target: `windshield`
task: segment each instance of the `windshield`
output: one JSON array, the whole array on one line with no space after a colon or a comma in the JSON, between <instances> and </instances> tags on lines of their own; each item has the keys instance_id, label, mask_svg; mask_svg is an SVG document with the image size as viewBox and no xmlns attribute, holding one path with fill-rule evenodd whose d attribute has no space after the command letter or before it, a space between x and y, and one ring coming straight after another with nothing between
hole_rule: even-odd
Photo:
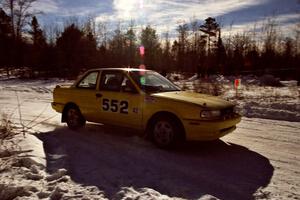
<instances>
[{"instance_id":1,"label":"windshield","mask_svg":"<svg viewBox=\"0 0 300 200\"><path fill-rule=\"evenodd\" d=\"M177 86L167 79L158 73L157 72L149 71L132 71L131 70L130 75L133 79L144 92L150 93L161 92L180 91L180 90Z\"/></svg>"}]
</instances>

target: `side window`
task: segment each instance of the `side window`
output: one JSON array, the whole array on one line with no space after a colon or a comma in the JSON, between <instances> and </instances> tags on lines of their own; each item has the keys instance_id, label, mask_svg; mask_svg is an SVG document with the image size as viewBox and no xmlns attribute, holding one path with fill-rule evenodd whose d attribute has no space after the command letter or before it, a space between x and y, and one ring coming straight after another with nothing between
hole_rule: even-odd
<instances>
[{"instance_id":1,"label":"side window","mask_svg":"<svg viewBox=\"0 0 300 200\"><path fill-rule=\"evenodd\" d=\"M78 83L77 87L82 88L92 89L96 89L97 80L98 74L100 72L92 72L90 73L86 76Z\"/></svg>"},{"instance_id":2,"label":"side window","mask_svg":"<svg viewBox=\"0 0 300 200\"><path fill-rule=\"evenodd\" d=\"M111 71L103 71L101 76L100 89L100 90L113 91L120 91L121 89L121 85L123 81L124 76L123 75L121 72Z\"/></svg>"},{"instance_id":3,"label":"side window","mask_svg":"<svg viewBox=\"0 0 300 200\"><path fill-rule=\"evenodd\" d=\"M131 81L125 76L122 83L121 88L122 86L122 92L137 93L137 91Z\"/></svg>"}]
</instances>

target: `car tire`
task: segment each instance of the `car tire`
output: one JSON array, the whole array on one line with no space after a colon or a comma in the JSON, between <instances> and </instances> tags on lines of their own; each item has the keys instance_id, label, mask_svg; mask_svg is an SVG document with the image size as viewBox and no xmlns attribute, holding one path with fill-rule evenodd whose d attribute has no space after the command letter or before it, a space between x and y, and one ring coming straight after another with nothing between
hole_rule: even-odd
<instances>
[{"instance_id":1,"label":"car tire","mask_svg":"<svg viewBox=\"0 0 300 200\"><path fill-rule=\"evenodd\" d=\"M154 144L160 148L164 149L168 149L173 148L179 144L180 140L180 136L182 129L174 118L170 116L166 115L161 115L163 116L158 116L153 122L150 128L151 128L151 137Z\"/></svg>"},{"instance_id":2,"label":"car tire","mask_svg":"<svg viewBox=\"0 0 300 200\"><path fill-rule=\"evenodd\" d=\"M66 109L66 110L65 116L66 122L69 128L73 130L76 130L84 126L85 126L86 121L82 115L80 111L77 107L73 106L71 106Z\"/></svg>"}]
</instances>

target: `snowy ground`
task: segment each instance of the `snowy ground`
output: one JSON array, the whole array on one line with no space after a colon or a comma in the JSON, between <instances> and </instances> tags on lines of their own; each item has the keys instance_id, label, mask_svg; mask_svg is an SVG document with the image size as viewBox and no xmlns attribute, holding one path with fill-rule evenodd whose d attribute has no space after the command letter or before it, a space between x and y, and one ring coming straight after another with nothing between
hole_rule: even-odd
<instances>
[{"instance_id":1,"label":"snowy ground","mask_svg":"<svg viewBox=\"0 0 300 200\"><path fill-rule=\"evenodd\" d=\"M246 76L241 78L241 83L238 89L235 89L233 84L235 77L213 76L208 79L202 79L204 80L197 79L195 74L192 78L175 81L175 83L187 90L195 91L219 96L233 102L237 105L238 110L243 116L248 117L293 121L300 122L300 88L297 84L297 81L284 81L280 82L271 76L271 78L267 76L267 80L265 77L260 78L253 76ZM264 86L265 82L273 84L282 84L282 87L278 87Z\"/></svg>"},{"instance_id":2,"label":"snowy ground","mask_svg":"<svg viewBox=\"0 0 300 200\"><path fill-rule=\"evenodd\" d=\"M1 118L9 118L15 131L20 132L24 131L35 134L18 135L3 142L0 149L0 199L11 199L10 197L23 196L18 199L41 199L45 198L58 199L94 199L98 198L121 199L167 199L171 198L196 199L300 199L300 158L299 87L295 86L277 88L271 87L261 87L254 84L245 85L240 91L240 96L236 100L234 90L230 84L223 84L220 92L223 97L236 102L245 116L235 132L216 142L201 143L197 142L187 144L182 148L172 151L165 151L158 149L148 142L138 137L130 131L96 124L88 124L86 128L78 132L69 131L66 126L60 123L60 115L51 110L52 90L57 83L66 82L58 79L51 80L21 81L17 79L0 80L0 113L4 114ZM197 85L196 89L208 88L194 83L198 80L190 80L178 84L185 84L188 90ZM4 151L10 149L15 151Z\"/></svg>"}]
</instances>

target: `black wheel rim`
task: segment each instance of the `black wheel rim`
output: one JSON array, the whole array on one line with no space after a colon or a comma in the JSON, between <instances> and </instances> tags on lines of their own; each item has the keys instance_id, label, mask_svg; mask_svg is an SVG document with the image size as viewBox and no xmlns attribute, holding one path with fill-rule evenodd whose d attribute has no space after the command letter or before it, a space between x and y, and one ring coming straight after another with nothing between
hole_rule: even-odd
<instances>
[{"instance_id":1,"label":"black wheel rim","mask_svg":"<svg viewBox=\"0 0 300 200\"><path fill-rule=\"evenodd\" d=\"M72 127L79 127L80 125L80 114L78 110L73 108L72 108L68 110L67 115L67 121L69 126Z\"/></svg>"},{"instance_id":2,"label":"black wheel rim","mask_svg":"<svg viewBox=\"0 0 300 200\"><path fill-rule=\"evenodd\" d=\"M174 134L174 130L172 126L169 122L165 121L158 121L155 125L153 131L154 138L157 143L161 146L166 146L172 143L173 138Z\"/></svg>"}]
</instances>

